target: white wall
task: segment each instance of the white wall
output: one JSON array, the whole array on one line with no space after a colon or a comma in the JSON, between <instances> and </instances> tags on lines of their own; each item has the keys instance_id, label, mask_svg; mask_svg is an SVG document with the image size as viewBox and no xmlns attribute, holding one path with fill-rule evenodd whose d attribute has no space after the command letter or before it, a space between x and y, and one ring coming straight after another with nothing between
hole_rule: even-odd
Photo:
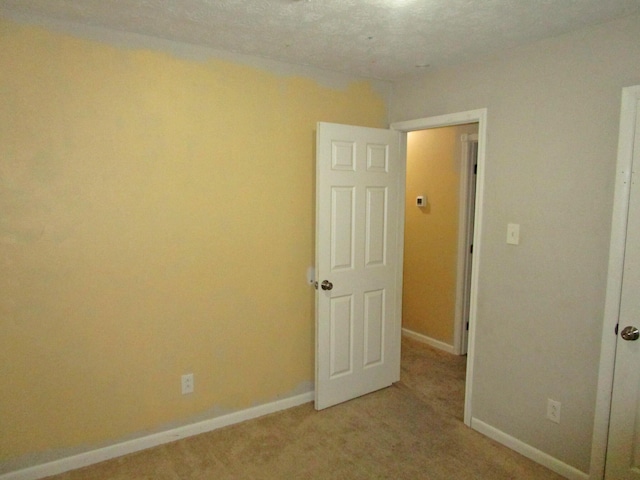
<instances>
[{"instance_id":1,"label":"white wall","mask_svg":"<svg viewBox=\"0 0 640 480\"><path fill-rule=\"evenodd\" d=\"M586 473L589 469L603 313L621 92L622 87L640 83L640 17L632 17L541 42L471 64L431 72L396 83L390 103L390 122L488 107L488 124L484 209L472 416ZM561 424L557 425L545 419L547 397L562 402ZM521 224L521 245L506 245L506 225L511 222Z\"/></svg>"}]
</instances>

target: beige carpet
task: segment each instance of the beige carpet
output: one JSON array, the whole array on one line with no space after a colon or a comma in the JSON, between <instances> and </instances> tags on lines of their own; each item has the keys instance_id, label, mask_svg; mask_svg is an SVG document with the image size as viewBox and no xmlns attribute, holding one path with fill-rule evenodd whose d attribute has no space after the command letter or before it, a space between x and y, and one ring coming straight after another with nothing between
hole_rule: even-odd
<instances>
[{"instance_id":1,"label":"beige carpet","mask_svg":"<svg viewBox=\"0 0 640 480\"><path fill-rule=\"evenodd\" d=\"M310 404L158 447L50 478L57 480L111 479L116 480L147 479L369 479L557 479L561 477L466 427L462 422L464 390L465 357L456 357L406 339L403 342L402 381L386 389L317 413Z\"/></svg>"}]
</instances>

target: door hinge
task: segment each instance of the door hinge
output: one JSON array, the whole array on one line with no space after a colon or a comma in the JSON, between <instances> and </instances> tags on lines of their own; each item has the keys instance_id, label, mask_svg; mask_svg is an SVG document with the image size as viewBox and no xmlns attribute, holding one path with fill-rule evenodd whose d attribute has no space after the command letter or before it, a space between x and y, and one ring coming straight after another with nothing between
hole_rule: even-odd
<instances>
[{"instance_id":1,"label":"door hinge","mask_svg":"<svg viewBox=\"0 0 640 480\"><path fill-rule=\"evenodd\" d=\"M471 244L470 247L470 254L473 254L473 244Z\"/></svg>"},{"instance_id":2,"label":"door hinge","mask_svg":"<svg viewBox=\"0 0 640 480\"><path fill-rule=\"evenodd\" d=\"M468 332L469 328L469 322L466 322L466 329Z\"/></svg>"},{"instance_id":3,"label":"door hinge","mask_svg":"<svg viewBox=\"0 0 640 480\"><path fill-rule=\"evenodd\" d=\"M474 169L473 171L474 175L478 175L477 174L478 165L476 164L474 164Z\"/></svg>"},{"instance_id":4,"label":"door hinge","mask_svg":"<svg viewBox=\"0 0 640 480\"><path fill-rule=\"evenodd\" d=\"M618 335L619 328L619 324L616 324L614 331L616 336Z\"/></svg>"}]
</instances>

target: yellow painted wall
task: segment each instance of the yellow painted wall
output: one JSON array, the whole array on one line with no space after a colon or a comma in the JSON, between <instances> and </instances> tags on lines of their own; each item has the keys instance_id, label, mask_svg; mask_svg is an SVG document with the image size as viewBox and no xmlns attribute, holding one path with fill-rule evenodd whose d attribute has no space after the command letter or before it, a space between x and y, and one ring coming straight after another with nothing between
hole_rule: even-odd
<instances>
[{"instance_id":1,"label":"yellow painted wall","mask_svg":"<svg viewBox=\"0 0 640 480\"><path fill-rule=\"evenodd\" d=\"M356 82L343 89L322 86L311 78L276 75L268 71L223 61L186 61L158 51L125 49L0 19L0 471L77 449L90 448L140 433L265 402L309 389L313 380L313 291L305 283L305 271L314 259L314 133L317 120L383 127L386 113L383 98L366 82ZM195 394L180 395L180 375L189 372L195 373Z\"/></svg>"},{"instance_id":2,"label":"yellow painted wall","mask_svg":"<svg viewBox=\"0 0 640 480\"><path fill-rule=\"evenodd\" d=\"M452 345L453 341L453 323L455 314L459 197L461 150L460 136L464 133L477 132L477 125L463 125L421 131L409 132L407 142L407 166L403 300L403 328ZM424 194L428 200L427 206L423 208L416 207L416 198Z\"/></svg>"}]
</instances>

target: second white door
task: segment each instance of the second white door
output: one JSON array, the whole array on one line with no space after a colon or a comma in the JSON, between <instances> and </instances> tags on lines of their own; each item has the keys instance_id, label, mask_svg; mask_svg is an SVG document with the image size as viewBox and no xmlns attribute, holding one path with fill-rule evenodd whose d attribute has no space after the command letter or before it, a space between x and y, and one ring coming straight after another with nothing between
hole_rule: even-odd
<instances>
[{"instance_id":1,"label":"second white door","mask_svg":"<svg viewBox=\"0 0 640 480\"><path fill-rule=\"evenodd\" d=\"M606 479L617 480L640 480L640 297L638 293L640 289L640 86L626 88L623 95L623 112L621 124L621 135L616 196L617 207L621 205L624 243L623 266L621 274L621 288L614 301L619 308L618 317L618 329L613 388L606 462Z\"/></svg>"}]
</instances>

